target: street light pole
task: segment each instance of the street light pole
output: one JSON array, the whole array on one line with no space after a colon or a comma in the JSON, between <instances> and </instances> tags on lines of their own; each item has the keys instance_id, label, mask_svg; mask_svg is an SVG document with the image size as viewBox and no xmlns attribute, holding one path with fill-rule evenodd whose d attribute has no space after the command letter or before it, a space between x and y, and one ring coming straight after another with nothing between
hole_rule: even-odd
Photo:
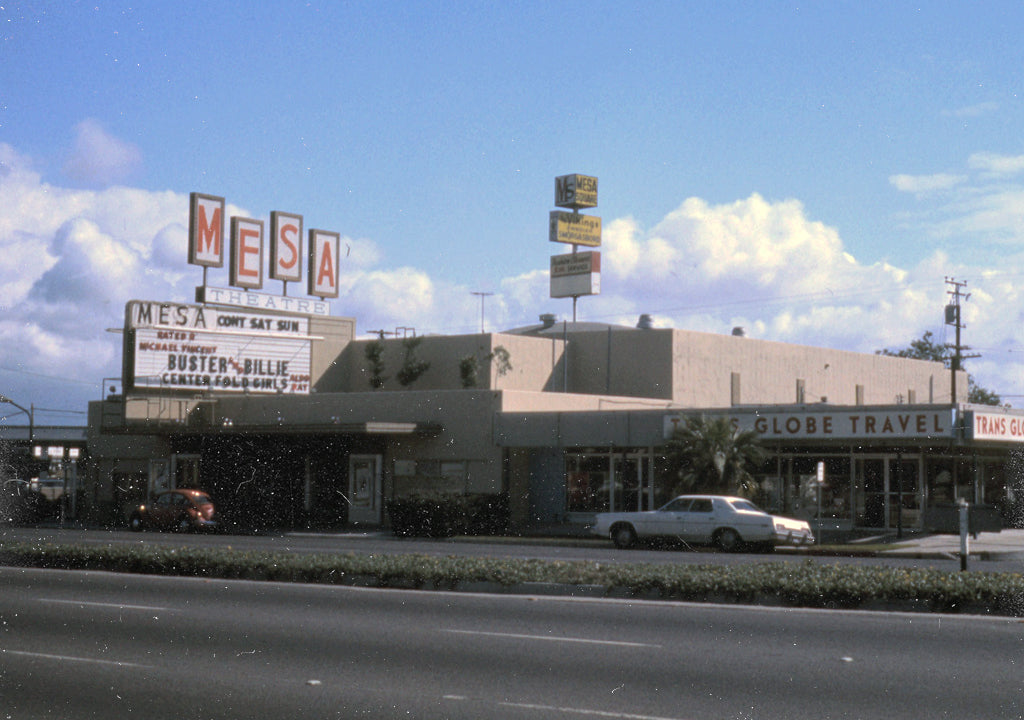
<instances>
[{"instance_id":1,"label":"street light pole","mask_svg":"<svg viewBox=\"0 0 1024 720\"><path fill-rule=\"evenodd\" d=\"M34 440L34 405L30 405L30 408L26 408L4 395L0 394L0 403L6 403L12 405L26 414L29 419L29 438L30 454L31 452L31 446Z\"/></svg>"}]
</instances>

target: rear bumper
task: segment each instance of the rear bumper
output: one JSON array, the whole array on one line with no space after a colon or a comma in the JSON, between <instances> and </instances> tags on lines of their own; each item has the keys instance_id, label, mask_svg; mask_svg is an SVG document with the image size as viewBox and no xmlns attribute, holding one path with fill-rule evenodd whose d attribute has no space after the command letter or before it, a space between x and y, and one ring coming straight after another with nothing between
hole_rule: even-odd
<instances>
[{"instance_id":1,"label":"rear bumper","mask_svg":"<svg viewBox=\"0 0 1024 720\"><path fill-rule=\"evenodd\" d=\"M784 529L778 530L778 529L773 532L772 542L777 545L785 545L808 546L814 544L815 540L812 531L792 530Z\"/></svg>"}]
</instances>

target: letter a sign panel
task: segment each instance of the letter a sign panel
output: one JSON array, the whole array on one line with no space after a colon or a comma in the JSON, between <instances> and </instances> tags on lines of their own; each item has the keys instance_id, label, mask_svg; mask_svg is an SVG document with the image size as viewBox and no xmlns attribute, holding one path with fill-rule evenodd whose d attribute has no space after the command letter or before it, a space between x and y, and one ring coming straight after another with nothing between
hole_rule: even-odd
<instances>
[{"instance_id":1,"label":"letter a sign panel","mask_svg":"<svg viewBox=\"0 0 1024 720\"><path fill-rule=\"evenodd\" d=\"M324 298L336 298L339 294L338 282L340 237L339 233L310 229L309 234L309 242L308 295Z\"/></svg>"},{"instance_id":2,"label":"letter a sign panel","mask_svg":"<svg viewBox=\"0 0 1024 720\"><path fill-rule=\"evenodd\" d=\"M188 263L209 267L222 267L224 251L224 222L225 198L193 192L190 195L189 250Z\"/></svg>"}]
</instances>

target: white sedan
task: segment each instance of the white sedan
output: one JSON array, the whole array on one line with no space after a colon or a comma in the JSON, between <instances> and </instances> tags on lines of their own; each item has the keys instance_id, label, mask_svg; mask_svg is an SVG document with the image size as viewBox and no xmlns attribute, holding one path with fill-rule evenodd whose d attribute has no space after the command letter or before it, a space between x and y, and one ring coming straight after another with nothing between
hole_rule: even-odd
<instances>
[{"instance_id":1,"label":"white sedan","mask_svg":"<svg viewBox=\"0 0 1024 720\"><path fill-rule=\"evenodd\" d=\"M659 538L671 538L695 544L712 544L725 551L734 551L746 544L754 544L769 548L781 544L811 545L815 540L809 524L805 521L770 515L745 498L711 495L683 495L675 498L659 509L650 511L598 513L591 529L592 534L610 538L619 548L631 547L640 539Z\"/></svg>"}]
</instances>

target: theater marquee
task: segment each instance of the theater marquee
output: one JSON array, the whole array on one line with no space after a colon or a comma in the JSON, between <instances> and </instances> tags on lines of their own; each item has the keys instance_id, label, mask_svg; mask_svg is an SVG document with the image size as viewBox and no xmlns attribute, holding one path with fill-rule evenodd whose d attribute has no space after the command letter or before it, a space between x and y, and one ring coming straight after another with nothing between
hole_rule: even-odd
<instances>
[{"instance_id":1,"label":"theater marquee","mask_svg":"<svg viewBox=\"0 0 1024 720\"><path fill-rule=\"evenodd\" d=\"M198 391L300 394L309 393L311 372L309 322L307 317L212 308L208 306L132 301L126 305L126 387Z\"/></svg>"}]
</instances>

